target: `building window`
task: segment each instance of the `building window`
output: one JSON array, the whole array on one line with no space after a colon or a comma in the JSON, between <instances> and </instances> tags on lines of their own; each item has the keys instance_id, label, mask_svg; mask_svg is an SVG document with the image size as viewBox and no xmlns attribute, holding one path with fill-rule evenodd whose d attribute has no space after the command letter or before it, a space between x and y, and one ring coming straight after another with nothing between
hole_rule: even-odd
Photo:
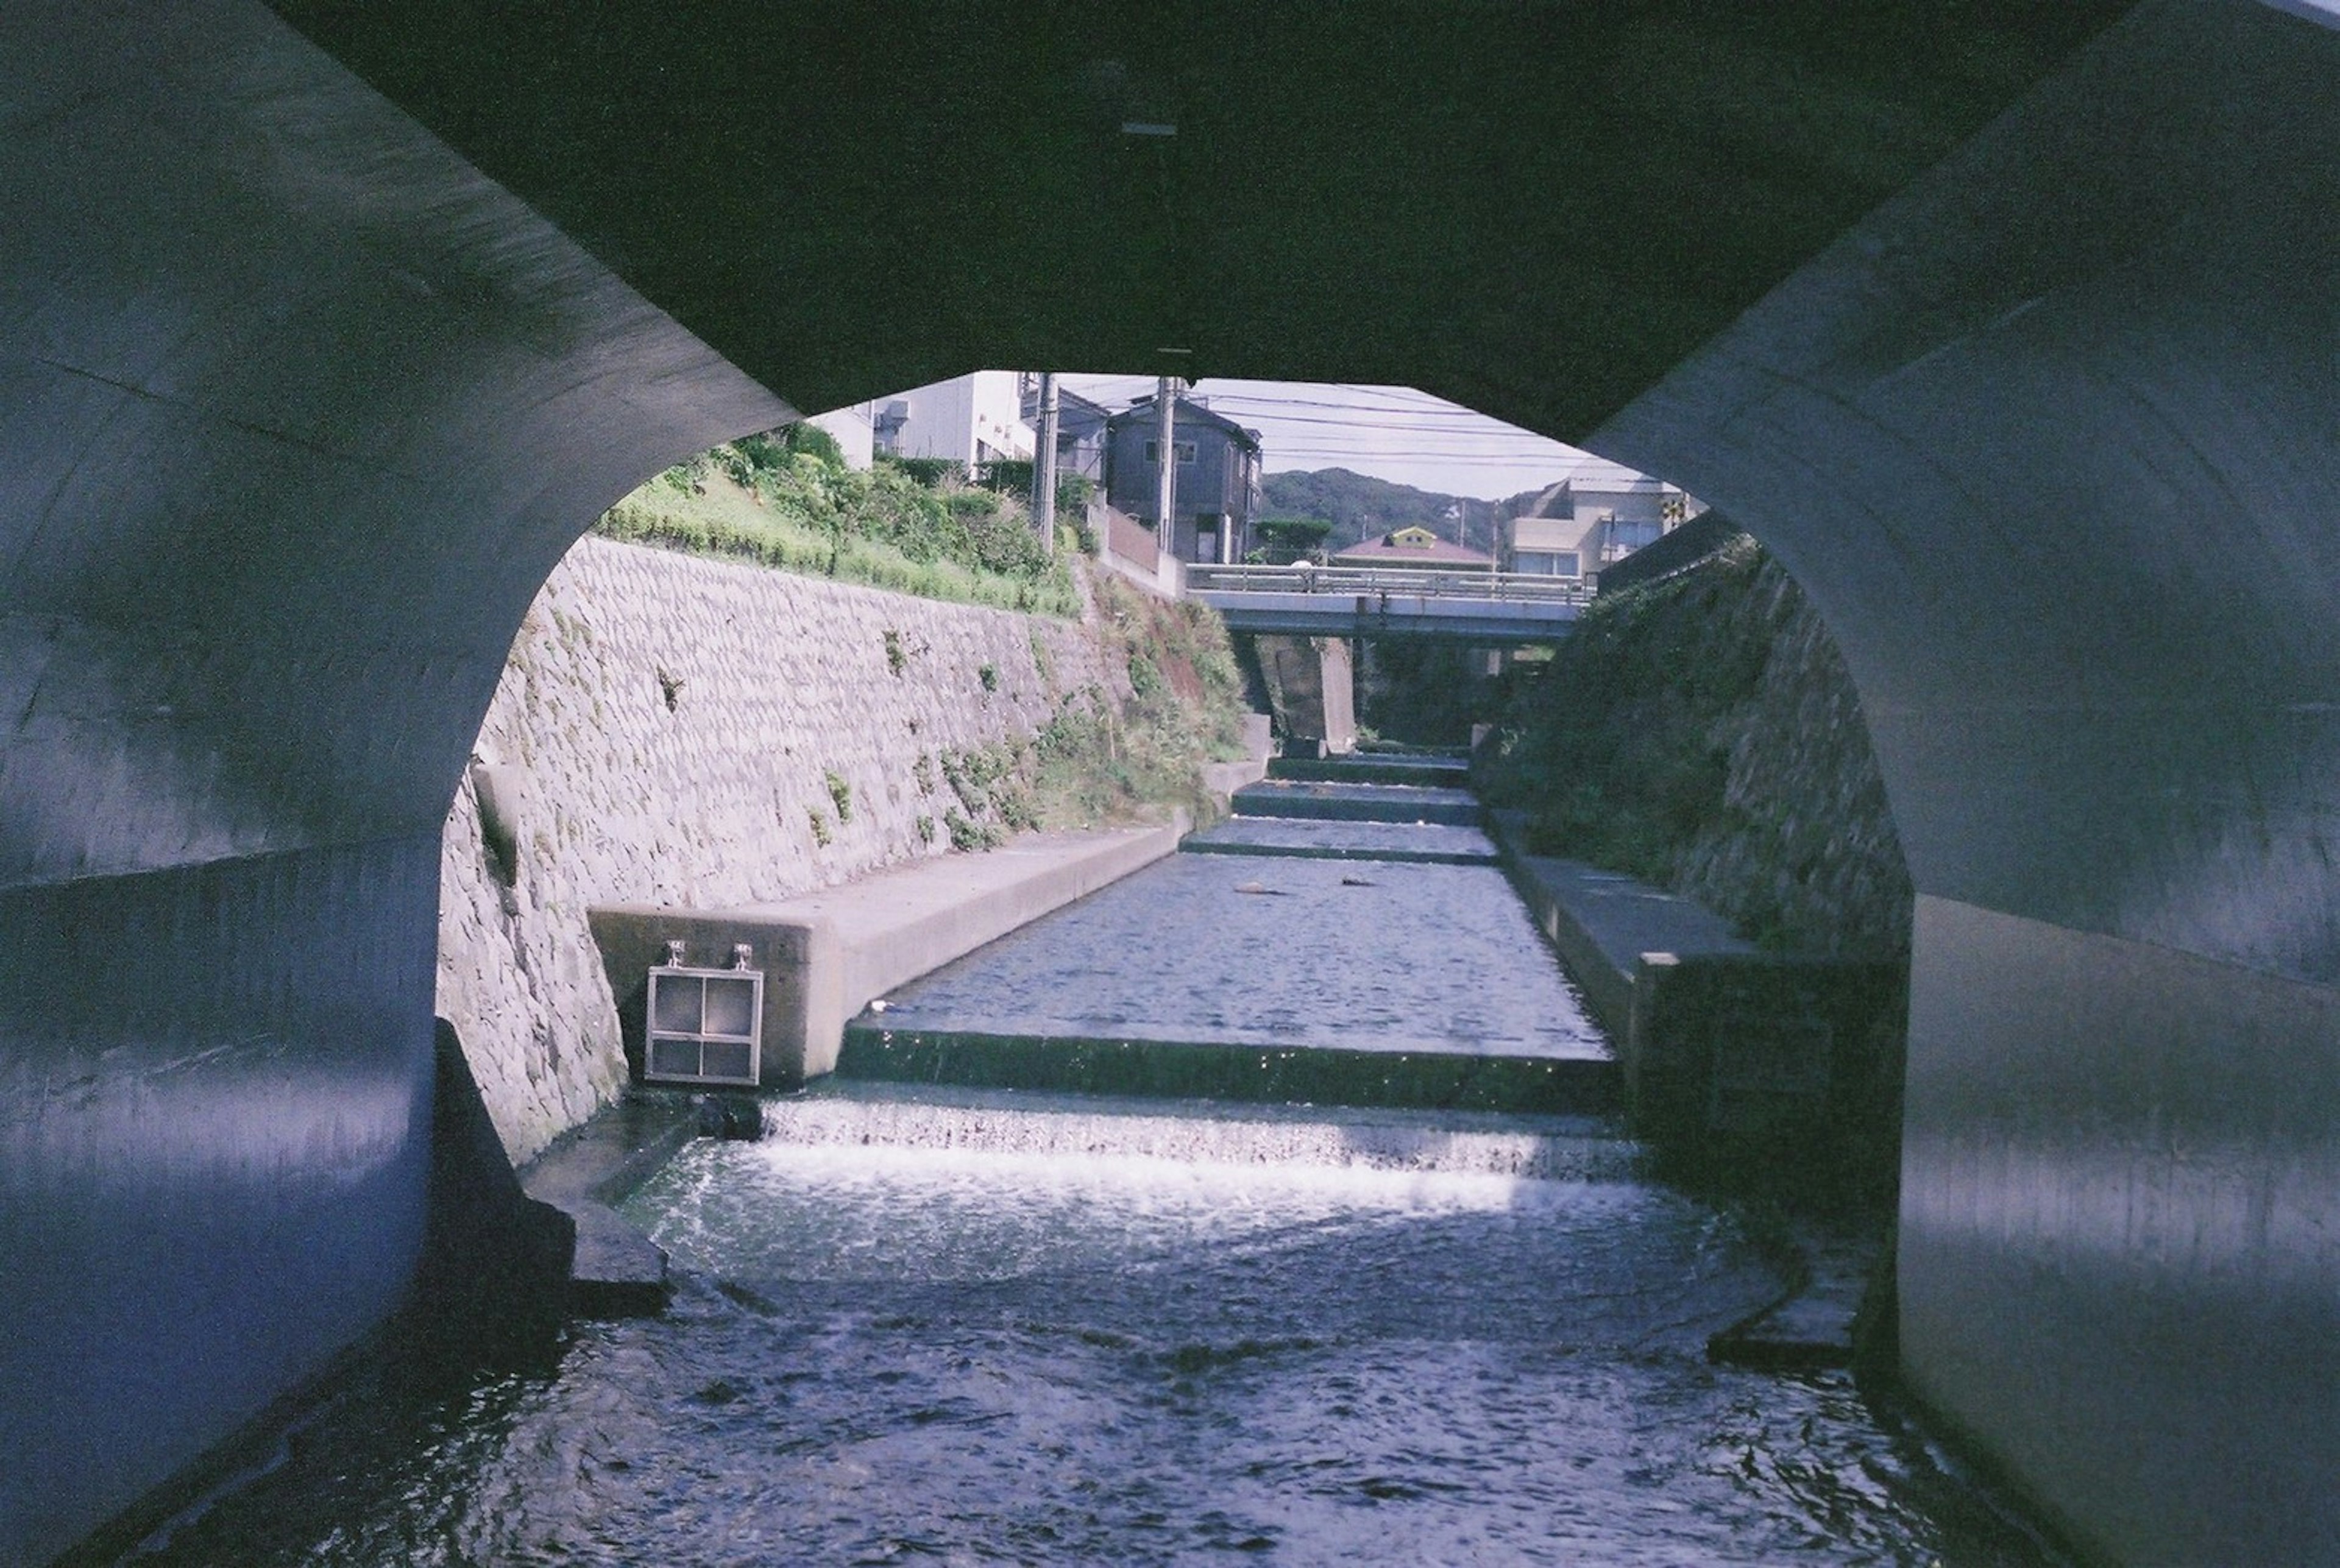
<instances>
[{"instance_id":1,"label":"building window","mask_svg":"<svg viewBox=\"0 0 2340 1568\"><path fill-rule=\"evenodd\" d=\"M1197 448L1195 442L1180 441L1175 442L1178 463L1183 466L1194 463L1197 457ZM1158 463L1159 441L1150 441L1145 442L1145 461L1149 463Z\"/></svg>"},{"instance_id":2,"label":"building window","mask_svg":"<svg viewBox=\"0 0 2340 1568\"><path fill-rule=\"evenodd\" d=\"M1514 555L1514 571L1523 574L1570 577L1581 576L1581 561L1579 552L1573 551L1518 551Z\"/></svg>"},{"instance_id":3,"label":"building window","mask_svg":"<svg viewBox=\"0 0 2340 1568\"><path fill-rule=\"evenodd\" d=\"M1661 524L1655 521L1612 521L1610 525L1609 542L1613 549L1628 551L1642 548L1656 541L1661 531Z\"/></svg>"}]
</instances>

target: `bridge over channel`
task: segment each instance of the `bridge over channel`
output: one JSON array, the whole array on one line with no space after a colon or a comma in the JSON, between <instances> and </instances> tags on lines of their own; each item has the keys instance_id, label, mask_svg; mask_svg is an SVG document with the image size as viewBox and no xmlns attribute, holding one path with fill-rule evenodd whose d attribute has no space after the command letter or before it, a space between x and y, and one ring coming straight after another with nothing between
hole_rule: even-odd
<instances>
[{"instance_id":1,"label":"bridge over channel","mask_svg":"<svg viewBox=\"0 0 2340 1568\"><path fill-rule=\"evenodd\" d=\"M1484 647L1551 642L1565 636L1593 595L1581 580L1514 573L1450 572L1301 566L1191 566L1186 571L1186 597L1217 610L1232 631L1282 635L1437 640Z\"/></svg>"},{"instance_id":2,"label":"bridge over channel","mask_svg":"<svg viewBox=\"0 0 2340 1568\"><path fill-rule=\"evenodd\" d=\"M1176 14L1033 0L602 3L590 15L465 0L194 0L148 7L15 0L0 15L0 1249L11 1274L0 1359L0 1560L42 1562L66 1549L383 1325L419 1276L431 1188L433 967L441 823L527 605L590 521L648 474L723 439L985 365L1413 384L1683 485L1750 530L1800 580L1858 685L1916 888L1897 1279L1904 1377L2090 1553L2111 1558L2276 1563L2340 1559L2340 503L2332 268L2340 250L2340 18L2327 0L1557 5L1195 0Z\"/></svg>"}]
</instances>

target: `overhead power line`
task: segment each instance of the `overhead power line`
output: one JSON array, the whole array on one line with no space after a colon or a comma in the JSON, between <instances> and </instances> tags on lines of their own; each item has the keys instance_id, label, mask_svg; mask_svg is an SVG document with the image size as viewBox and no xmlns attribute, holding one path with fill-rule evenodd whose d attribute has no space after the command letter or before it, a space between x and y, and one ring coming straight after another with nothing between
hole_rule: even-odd
<instances>
[{"instance_id":1,"label":"overhead power line","mask_svg":"<svg viewBox=\"0 0 2340 1568\"><path fill-rule=\"evenodd\" d=\"M1559 442L1416 389L1350 383L1228 383L1205 381L1188 390L1188 397L1218 415L1260 431L1265 459L1280 472L1332 465L1366 473L1396 466L1424 471L1414 478L1437 489L1436 472L1489 476L1489 481L1522 491L1549 485L1567 476L1589 456ZM1152 387L1139 377L1083 377L1087 396L1106 403L1121 397L1135 406Z\"/></svg>"}]
</instances>

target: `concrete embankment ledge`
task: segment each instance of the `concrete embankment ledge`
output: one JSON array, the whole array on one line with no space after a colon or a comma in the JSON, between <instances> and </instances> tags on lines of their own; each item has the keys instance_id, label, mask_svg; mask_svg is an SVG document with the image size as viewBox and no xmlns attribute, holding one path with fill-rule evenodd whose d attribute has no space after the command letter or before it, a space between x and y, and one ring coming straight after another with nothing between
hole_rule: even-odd
<instances>
[{"instance_id":1,"label":"concrete embankment ledge","mask_svg":"<svg viewBox=\"0 0 2340 1568\"><path fill-rule=\"evenodd\" d=\"M1699 905L1620 874L1527 851L1524 814L1498 811L1489 824L1511 878L1615 1045L1628 1118L1637 1134L1661 1141L1702 1141L1720 1137L1780 1138L1840 1124L1873 1104L1875 1064L1861 1047L1886 1010L1902 1004L1903 978L1898 966L1768 952L1734 935L1722 918Z\"/></svg>"},{"instance_id":2,"label":"concrete embankment ledge","mask_svg":"<svg viewBox=\"0 0 2340 1568\"><path fill-rule=\"evenodd\" d=\"M942 857L897 867L843 886L768 904L705 910L636 906L594 909L590 918L631 1053L639 1049L647 969L664 961L669 941L680 940L692 961L727 966L736 945L749 947L752 965L766 973L762 1081L767 1088L791 1087L834 1069L846 1021L887 991L1167 856L1189 827L1183 814L1167 825L1080 833L1033 834L984 854Z\"/></svg>"},{"instance_id":3,"label":"concrete embankment ledge","mask_svg":"<svg viewBox=\"0 0 2340 1568\"><path fill-rule=\"evenodd\" d=\"M700 1129L695 1098L685 1092L639 1089L559 1141L519 1174L527 1196L570 1215L577 1236L570 1285L570 1309L589 1317L651 1315L662 1310L669 1292L666 1254L611 1207L653 1174Z\"/></svg>"},{"instance_id":4,"label":"concrete embankment ledge","mask_svg":"<svg viewBox=\"0 0 2340 1568\"><path fill-rule=\"evenodd\" d=\"M1528 852L1524 813L1492 812L1488 830L1501 848L1507 874L1615 1044L1629 1126L1656 1144L1699 1145L1751 1137L1773 1147L1800 1137L1823 1136L1846 1117L1873 1113L1873 1065L1861 1047L1882 1012L1901 1001L1896 968L1766 952L1733 933L1726 920L1695 902L1610 870ZM1852 1362L1866 1288L1882 1254L1879 1237L1802 1226L1793 1240L1795 1285L1778 1301L1710 1338L1708 1355L1716 1361L1778 1370L1845 1366Z\"/></svg>"},{"instance_id":5,"label":"concrete embankment ledge","mask_svg":"<svg viewBox=\"0 0 2340 1568\"><path fill-rule=\"evenodd\" d=\"M1732 932L1729 922L1690 899L1581 862L1528 852L1525 812L1491 812L1487 829L1499 847L1509 878L1606 1030L1621 1046L1630 1031L1635 977L1643 954L1753 956L1759 949Z\"/></svg>"},{"instance_id":6,"label":"concrete embankment ledge","mask_svg":"<svg viewBox=\"0 0 2340 1568\"><path fill-rule=\"evenodd\" d=\"M1760 1311L1710 1337L1706 1354L1714 1362L1774 1371L1806 1371L1852 1366L1861 1353L1864 1319L1869 1310L1869 1285L1885 1258L1888 1242L1882 1235L1792 1224L1795 1255L1791 1288Z\"/></svg>"}]
</instances>

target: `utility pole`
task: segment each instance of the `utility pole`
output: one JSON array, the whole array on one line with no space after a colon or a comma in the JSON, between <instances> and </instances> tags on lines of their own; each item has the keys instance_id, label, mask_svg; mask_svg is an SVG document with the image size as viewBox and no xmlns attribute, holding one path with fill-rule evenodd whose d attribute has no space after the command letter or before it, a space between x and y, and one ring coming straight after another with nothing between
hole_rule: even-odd
<instances>
[{"instance_id":1,"label":"utility pole","mask_svg":"<svg viewBox=\"0 0 2340 1568\"><path fill-rule=\"evenodd\" d=\"M1053 555L1056 545L1056 464L1059 427L1059 402L1056 374L1042 372L1039 387L1040 423L1037 457L1035 464L1033 510L1045 552Z\"/></svg>"},{"instance_id":2,"label":"utility pole","mask_svg":"<svg viewBox=\"0 0 2340 1568\"><path fill-rule=\"evenodd\" d=\"M1175 376L1161 376L1157 382L1157 450L1158 459L1156 497L1157 545L1164 551L1174 551L1175 544L1175 517L1176 456L1175 439L1175 404L1182 381Z\"/></svg>"}]
</instances>

